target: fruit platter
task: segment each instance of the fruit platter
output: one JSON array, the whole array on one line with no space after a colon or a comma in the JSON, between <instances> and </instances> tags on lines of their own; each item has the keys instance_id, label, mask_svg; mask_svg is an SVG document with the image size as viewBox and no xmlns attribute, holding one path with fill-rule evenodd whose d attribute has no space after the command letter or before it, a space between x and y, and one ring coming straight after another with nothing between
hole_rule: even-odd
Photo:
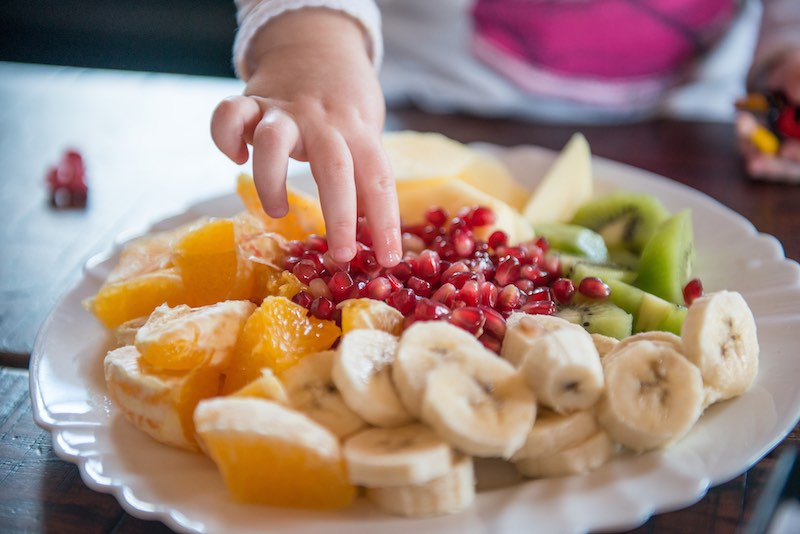
<instances>
[{"instance_id":1,"label":"fruit platter","mask_svg":"<svg viewBox=\"0 0 800 534\"><path fill-rule=\"evenodd\" d=\"M392 531L453 532L513 531L534 521L543 532L633 528L655 513L693 504L709 487L739 475L781 441L800 418L800 393L794 385L800 366L792 356L800 315L800 267L785 259L777 239L757 233L748 221L703 194L660 177L593 156L579 133L558 154L534 147L466 146L438 135L399 131L383 138L397 180L403 229L403 261L386 269L376 262L368 226L358 221L359 252L347 266L329 261L321 214L307 170L289 178L289 216L273 220L263 213L251 177L237 178L236 193L198 203L88 262L83 278L56 306L38 336L31 364L31 386L36 422L51 431L58 456L77 464L90 488L114 494L129 512L185 532L313 531L356 532Z\"/></svg>"}]
</instances>

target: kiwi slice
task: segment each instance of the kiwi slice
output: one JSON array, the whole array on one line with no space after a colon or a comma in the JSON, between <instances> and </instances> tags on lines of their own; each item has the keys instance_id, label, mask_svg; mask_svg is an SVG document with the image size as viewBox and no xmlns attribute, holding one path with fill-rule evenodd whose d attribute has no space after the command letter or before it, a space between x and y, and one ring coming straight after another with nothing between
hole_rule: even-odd
<instances>
[{"instance_id":1,"label":"kiwi slice","mask_svg":"<svg viewBox=\"0 0 800 534\"><path fill-rule=\"evenodd\" d=\"M597 277L604 281L611 278L631 284L636 277L636 271L627 268L622 266L610 264L601 264L586 262L578 262L572 269L569 277L575 282L580 282L583 278L590 277Z\"/></svg>"},{"instance_id":2,"label":"kiwi slice","mask_svg":"<svg viewBox=\"0 0 800 534\"><path fill-rule=\"evenodd\" d=\"M590 333L596 333L621 339L632 334L633 316L624 310L610 302L606 301L577 300L561 306L556 315L569 321L582 326Z\"/></svg>"},{"instance_id":3,"label":"kiwi slice","mask_svg":"<svg viewBox=\"0 0 800 534\"><path fill-rule=\"evenodd\" d=\"M588 228L582 226L560 223L544 223L534 226L536 236L543 236L547 239L551 249L582 257L595 262L605 262L608 256L608 252L605 241L601 235Z\"/></svg>"},{"instance_id":4,"label":"kiwi slice","mask_svg":"<svg viewBox=\"0 0 800 534\"><path fill-rule=\"evenodd\" d=\"M691 214L688 209L675 214L662 223L655 231L642 252L634 285L647 292L679 305L684 303L683 288L692 276L695 258Z\"/></svg>"},{"instance_id":5,"label":"kiwi slice","mask_svg":"<svg viewBox=\"0 0 800 534\"><path fill-rule=\"evenodd\" d=\"M609 300L624 310L633 315L633 333L654 330L664 330L680 335L686 308L663 299L617 279L606 279L605 281L611 290Z\"/></svg>"},{"instance_id":6,"label":"kiwi slice","mask_svg":"<svg viewBox=\"0 0 800 534\"><path fill-rule=\"evenodd\" d=\"M640 253L659 224L669 217L669 212L658 199L650 195L620 191L611 193L583 204L577 211L571 222L573 224L587 227L599 233L604 239L609 249L623 249L636 253Z\"/></svg>"}]
</instances>

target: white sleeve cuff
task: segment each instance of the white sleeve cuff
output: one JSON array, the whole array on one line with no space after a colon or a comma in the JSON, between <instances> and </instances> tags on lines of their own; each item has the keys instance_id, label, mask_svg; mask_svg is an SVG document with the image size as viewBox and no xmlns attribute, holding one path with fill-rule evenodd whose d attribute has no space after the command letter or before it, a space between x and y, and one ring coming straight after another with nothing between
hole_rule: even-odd
<instances>
[{"instance_id":1,"label":"white sleeve cuff","mask_svg":"<svg viewBox=\"0 0 800 534\"><path fill-rule=\"evenodd\" d=\"M383 55L383 47L380 12L374 0L236 0L238 29L234 42L233 53L234 68L238 77L245 81L252 75L254 68L250 54L250 45L257 32L270 20L285 12L310 7L322 7L344 12L358 21L366 31L368 52L376 69L380 68Z\"/></svg>"}]
</instances>

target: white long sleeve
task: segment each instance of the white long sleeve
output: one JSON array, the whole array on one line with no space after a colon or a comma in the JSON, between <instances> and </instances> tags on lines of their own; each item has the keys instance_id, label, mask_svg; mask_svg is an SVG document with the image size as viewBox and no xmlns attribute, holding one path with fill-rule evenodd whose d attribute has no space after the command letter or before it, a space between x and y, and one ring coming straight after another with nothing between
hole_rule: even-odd
<instances>
[{"instance_id":1,"label":"white long sleeve","mask_svg":"<svg viewBox=\"0 0 800 534\"><path fill-rule=\"evenodd\" d=\"M368 51L376 68L380 66L383 56L383 43L381 33L381 16L374 0L236 0L238 29L234 43L233 57L235 70L239 79L246 80L252 75L253 69L252 61L249 55L251 42L260 28L273 18L288 11L309 7L322 7L343 12L357 20L364 28L368 43Z\"/></svg>"}]
</instances>

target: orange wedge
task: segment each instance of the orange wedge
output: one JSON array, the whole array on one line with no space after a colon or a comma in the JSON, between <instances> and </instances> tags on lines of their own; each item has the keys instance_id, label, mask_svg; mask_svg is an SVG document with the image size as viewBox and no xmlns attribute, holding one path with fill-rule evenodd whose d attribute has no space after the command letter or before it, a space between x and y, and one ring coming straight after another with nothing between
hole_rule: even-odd
<instances>
[{"instance_id":1,"label":"orange wedge","mask_svg":"<svg viewBox=\"0 0 800 534\"><path fill-rule=\"evenodd\" d=\"M217 465L228 489L234 498L241 501L275 506L322 510L343 508L351 504L356 497L356 488L349 483L338 440L333 434L304 415L271 401L256 398L226 397L207 400L199 404L194 414L195 424L204 449Z\"/></svg>"},{"instance_id":2,"label":"orange wedge","mask_svg":"<svg viewBox=\"0 0 800 534\"><path fill-rule=\"evenodd\" d=\"M184 302L185 292L182 277L172 268L168 268L135 276L115 282L107 282L101 287L96 296L87 303L88 307L100 321L109 329L114 329L126 321L149 315L155 308L163 303L173 306Z\"/></svg>"},{"instance_id":3,"label":"orange wedge","mask_svg":"<svg viewBox=\"0 0 800 534\"><path fill-rule=\"evenodd\" d=\"M341 321L343 334L356 329L378 329L399 336L402 331L404 316L394 308L381 301L367 298L345 300L338 305L341 310Z\"/></svg>"}]
</instances>

